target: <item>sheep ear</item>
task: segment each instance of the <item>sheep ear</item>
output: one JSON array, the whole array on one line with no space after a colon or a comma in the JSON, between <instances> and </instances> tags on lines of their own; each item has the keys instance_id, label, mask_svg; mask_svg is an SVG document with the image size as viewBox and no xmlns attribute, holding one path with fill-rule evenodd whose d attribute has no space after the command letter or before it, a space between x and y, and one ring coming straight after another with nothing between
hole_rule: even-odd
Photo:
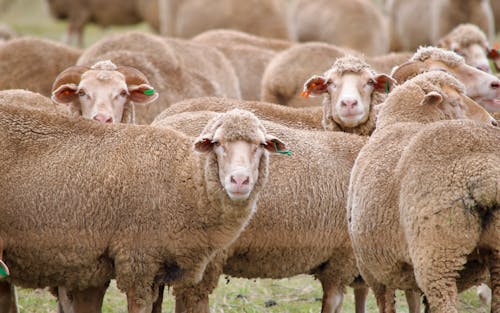
<instances>
[{"instance_id":1,"label":"sheep ear","mask_svg":"<svg viewBox=\"0 0 500 313\"><path fill-rule=\"evenodd\" d=\"M139 85L131 85L128 87L129 95L130 93L130 98L134 103L139 104L145 105L157 99L159 95L154 89L153 87L148 84L143 84Z\"/></svg>"},{"instance_id":2,"label":"sheep ear","mask_svg":"<svg viewBox=\"0 0 500 313\"><path fill-rule=\"evenodd\" d=\"M205 153L209 152L212 148L214 143L213 144L212 138L204 137L200 137L196 139L194 145L194 150L200 153Z\"/></svg>"},{"instance_id":3,"label":"sheep ear","mask_svg":"<svg viewBox=\"0 0 500 313\"><path fill-rule=\"evenodd\" d=\"M312 77L308 79L304 85L303 90L301 94L303 97L307 98L311 95L313 96L317 96L327 92L328 85L327 84L327 79L321 76L312 76Z\"/></svg>"},{"instance_id":4,"label":"sheep ear","mask_svg":"<svg viewBox=\"0 0 500 313\"><path fill-rule=\"evenodd\" d=\"M287 149L287 147L285 143L273 135L267 134L266 137L266 141L264 147L266 150L272 153L285 154L290 156L291 155L291 151Z\"/></svg>"},{"instance_id":5,"label":"sheep ear","mask_svg":"<svg viewBox=\"0 0 500 313\"><path fill-rule=\"evenodd\" d=\"M443 96L439 93L435 91L432 91L427 93L421 103L421 105L437 105L443 102Z\"/></svg>"},{"instance_id":6,"label":"sheep ear","mask_svg":"<svg viewBox=\"0 0 500 313\"><path fill-rule=\"evenodd\" d=\"M60 86L55 90L53 92L51 98L55 103L65 105L72 103L76 98L77 96L76 92L78 88L77 84L70 83L69 84L65 84Z\"/></svg>"},{"instance_id":7,"label":"sheep ear","mask_svg":"<svg viewBox=\"0 0 500 313\"><path fill-rule=\"evenodd\" d=\"M500 56L500 52L496 49L487 48L487 55L488 59L495 60L497 60Z\"/></svg>"},{"instance_id":8,"label":"sheep ear","mask_svg":"<svg viewBox=\"0 0 500 313\"><path fill-rule=\"evenodd\" d=\"M398 66L393 68L391 76L399 85L403 83L410 78L415 76L425 71L426 67L425 63L418 61L409 61Z\"/></svg>"},{"instance_id":9,"label":"sheep ear","mask_svg":"<svg viewBox=\"0 0 500 313\"><path fill-rule=\"evenodd\" d=\"M391 77L385 74L378 74L373 78L375 82L374 87L376 91L388 93L392 91L393 89L397 84L395 80Z\"/></svg>"}]
</instances>

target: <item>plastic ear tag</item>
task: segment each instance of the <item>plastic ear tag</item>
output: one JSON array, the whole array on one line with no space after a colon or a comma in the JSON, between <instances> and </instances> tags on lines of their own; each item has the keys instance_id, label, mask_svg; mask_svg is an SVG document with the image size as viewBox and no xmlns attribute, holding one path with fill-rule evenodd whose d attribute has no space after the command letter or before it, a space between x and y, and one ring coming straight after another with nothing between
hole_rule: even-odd
<instances>
[{"instance_id":1,"label":"plastic ear tag","mask_svg":"<svg viewBox=\"0 0 500 313\"><path fill-rule=\"evenodd\" d=\"M151 96L149 95L153 95L155 94L155 90L153 89L147 89L142 92L146 95Z\"/></svg>"},{"instance_id":2,"label":"plastic ear tag","mask_svg":"<svg viewBox=\"0 0 500 313\"><path fill-rule=\"evenodd\" d=\"M275 149L278 154L281 154L291 156L292 153L291 150L279 150L278 144L275 141L274 143Z\"/></svg>"},{"instance_id":3,"label":"plastic ear tag","mask_svg":"<svg viewBox=\"0 0 500 313\"><path fill-rule=\"evenodd\" d=\"M385 93L388 94L389 92L389 84L386 80L385 85Z\"/></svg>"},{"instance_id":4,"label":"plastic ear tag","mask_svg":"<svg viewBox=\"0 0 500 313\"><path fill-rule=\"evenodd\" d=\"M0 279L3 279L9 276L10 274L10 272L6 264L1 260L0 261Z\"/></svg>"}]
</instances>

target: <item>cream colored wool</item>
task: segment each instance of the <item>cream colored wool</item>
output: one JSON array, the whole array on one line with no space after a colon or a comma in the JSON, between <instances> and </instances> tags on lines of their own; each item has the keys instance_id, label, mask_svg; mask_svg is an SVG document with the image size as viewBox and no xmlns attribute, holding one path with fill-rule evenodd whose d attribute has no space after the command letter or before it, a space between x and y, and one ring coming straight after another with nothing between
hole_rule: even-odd
<instances>
[{"instance_id":1,"label":"cream colored wool","mask_svg":"<svg viewBox=\"0 0 500 313\"><path fill-rule=\"evenodd\" d=\"M442 47L449 50L452 48L448 43L453 43L457 49L465 48L471 45L476 44L486 48L489 47L488 39L485 34L480 28L473 24L461 24L455 28L448 34L440 39L439 44Z\"/></svg>"},{"instance_id":2,"label":"cream colored wool","mask_svg":"<svg viewBox=\"0 0 500 313\"><path fill-rule=\"evenodd\" d=\"M54 104L51 99L40 94L25 90L17 89L6 90L0 91L0 105L8 105L17 106L39 110L51 112L57 112L62 113L69 114L67 108Z\"/></svg>"},{"instance_id":3,"label":"cream colored wool","mask_svg":"<svg viewBox=\"0 0 500 313\"><path fill-rule=\"evenodd\" d=\"M417 61L424 62L429 59L435 60L436 61L440 61L452 67L465 64L465 62L463 58L454 52L445 50L440 48L432 47L420 47L416 52L411 58L410 61Z\"/></svg>"},{"instance_id":4,"label":"cream colored wool","mask_svg":"<svg viewBox=\"0 0 500 313\"><path fill-rule=\"evenodd\" d=\"M257 195L264 185L268 175L268 153L263 154L260 161L257 181L247 201L230 201L220 182L215 153L198 154L193 152L193 140L174 130L122 124L110 125L2 104L0 108L1 176L0 186L2 221L0 236L4 241L4 260L11 270L9 282L31 288L51 286L63 286L70 290L103 285L112 278L116 278L118 286L122 291L133 292L138 303L154 301L154 279L166 280L173 285L198 282L209 259L236 238L254 211ZM252 114L239 111L233 111L208 122L207 131L217 122L221 136L244 138L256 141L254 130L263 126Z\"/></svg>"},{"instance_id":5,"label":"cream colored wool","mask_svg":"<svg viewBox=\"0 0 500 313\"><path fill-rule=\"evenodd\" d=\"M68 67L74 65L82 52L78 50L50 40L26 37L11 40L0 46L0 90L11 89L26 89L50 97L52 88L52 84L58 74Z\"/></svg>"},{"instance_id":6,"label":"cream colored wool","mask_svg":"<svg viewBox=\"0 0 500 313\"><path fill-rule=\"evenodd\" d=\"M422 104L425 95L434 92L441 94L448 101L443 87L450 88L463 95L465 87L449 75L442 72L428 72L408 81L391 92L378 114L376 130L361 151L352 170L348 200L349 231L360 271L363 277L373 290L380 301L388 289L422 290L429 300L432 313L456 312L456 292L485 280L487 268L488 249L498 252L500 248L498 240L500 192L498 182L500 178L500 129L473 121L455 120L460 116L443 108L452 104ZM500 264L493 256L489 261ZM491 216L486 219L484 214ZM492 269L497 270L496 264Z\"/></svg>"},{"instance_id":7,"label":"cream colored wool","mask_svg":"<svg viewBox=\"0 0 500 313\"><path fill-rule=\"evenodd\" d=\"M148 124L162 111L173 103L189 98L209 96L241 98L238 79L231 64L223 54L215 48L203 44L177 39L171 39L139 32L131 32L123 34L113 35L99 41L87 49L78 60L77 65L92 65L98 61L109 60L118 65L125 65L134 67L141 71L157 89L159 96L157 100L144 108L136 107L136 122L140 124Z\"/></svg>"},{"instance_id":8,"label":"cream colored wool","mask_svg":"<svg viewBox=\"0 0 500 313\"><path fill-rule=\"evenodd\" d=\"M289 277L300 274L311 274L321 280L326 296L343 292L345 287L353 282L357 275L357 271L347 233L345 201L351 167L358 152L367 140L360 136L338 132L313 131L296 129L271 122L262 121L266 129L287 142L292 152L291 156L272 156L270 160L270 177L265 189L259 194L258 210L240 237L231 245L226 254L216 256L208 266L201 283L189 288L174 288L177 304L182 304L187 312L208 312L208 296L216 286L219 276L223 273L238 277L253 278L278 278ZM159 127L172 127L188 134L196 134L205 121L219 113L201 111L183 113L156 120L152 125ZM329 311L329 306L325 303L325 310ZM324 160L335 160L328 163Z\"/></svg>"},{"instance_id":9,"label":"cream colored wool","mask_svg":"<svg viewBox=\"0 0 500 313\"><path fill-rule=\"evenodd\" d=\"M238 45L250 45L259 48L272 50L278 52L291 47L294 43L291 41L273 38L263 37L240 31L228 29L217 29L215 30L208 30L192 38L193 41L219 46Z\"/></svg>"}]
</instances>

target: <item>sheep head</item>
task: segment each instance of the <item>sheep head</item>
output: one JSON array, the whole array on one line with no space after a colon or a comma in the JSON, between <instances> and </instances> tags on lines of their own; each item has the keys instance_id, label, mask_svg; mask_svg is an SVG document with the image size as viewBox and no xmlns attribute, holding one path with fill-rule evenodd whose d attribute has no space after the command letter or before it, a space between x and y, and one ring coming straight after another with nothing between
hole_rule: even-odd
<instances>
[{"instance_id":1,"label":"sheep head","mask_svg":"<svg viewBox=\"0 0 500 313\"><path fill-rule=\"evenodd\" d=\"M389 124L401 122L409 122L428 123L442 120L469 119L497 126L496 121L484 108L465 95L465 86L452 76L444 72L438 71L430 71L417 76L407 81L402 85L395 89L389 96L380 110L377 122L377 128L382 128Z\"/></svg>"},{"instance_id":2,"label":"sheep head","mask_svg":"<svg viewBox=\"0 0 500 313\"><path fill-rule=\"evenodd\" d=\"M344 128L349 128L356 127L364 123L368 120L373 104L373 94L377 92L382 93L388 93L394 87L394 80L390 77L384 74L376 74L369 65L355 57L350 56L339 58L329 70L322 76L313 76L305 83L303 94L316 96L321 94L325 95L325 101L323 101L323 125L327 130L333 121Z\"/></svg>"},{"instance_id":3,"label":"sheep head","mask_svg":"<svg viewBox=\"0 0 500 313\"><path fill-rule=\"evenodd\" d=\"M212 159L217 165L213 164L218 174L216 178L231 201L247 201L257 185L261 186L267 177L268 152L275 153L282 153L286 148L285 144L279 139L267 133L260 121L255 115L247 111L236 109L222 114L210 121L195 142L194 147L195 151L206 154L211 154Z\"/></svg>"},{"instance_id":4,"label":"sheep head","mask_svg":"<svg viewBox=\"0 0 500 313\"><path fill-rule=\"evenodd\" d=\"M447 72L453 75L465 85L467 95L490 112L500 111L500 101L496 100L500 97L500 81L497 77L466 64L463 58L454 52L434 47L421 47L409 61L401 65L393 70L392 77L400 84L412 77L424 72L431 71L442 71Z\"/></svg>"},{"instance_id":5,"label":"sheep head","mask_svg":"<svg viewBox=\"0 0 500 313\"><path fill-rule=\"evenodd\" d=\"M90 67L74 66L67 69L58 75L52 87L52 100L56 103L70 106L71 111L86 118L95 120L106 123L118 123L122 122L127 123L131 122L131 117L128 111L133 110L132 105L137 104L145 105L157 99L158 95L143 74L135 68L123 66L116 67L111 61L101 61Z\"/></svg>"}]
</instances>

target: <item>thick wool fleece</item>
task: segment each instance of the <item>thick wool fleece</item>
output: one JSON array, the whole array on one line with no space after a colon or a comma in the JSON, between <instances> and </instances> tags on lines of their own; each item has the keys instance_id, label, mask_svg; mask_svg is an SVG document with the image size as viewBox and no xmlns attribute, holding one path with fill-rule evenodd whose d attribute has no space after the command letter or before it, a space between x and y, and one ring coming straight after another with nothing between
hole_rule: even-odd
<instances>
[{"instance_id":1,"label":"thick wool fleece","mask_svg":"<svg viewBox=\"0 0 500 313\"><path fill-rule=\"evenodd\" d=\"M136 106L136 123L141 124L149 124L162 111L173 103L189 98L208 96L236 98L241 98L238 78L231 64L223 54L215 48L204 44L176 39L167 38L139 32L130 32L128 33L115 35L104 38L87 49L78 60L77 65L90 66L101 60L109 60L118 65L125 65L135 67L143 73L157 90L159 94L159 99L145 107Z\"/></svg>"},{"instance_id":2,"label":"thick wool fleece","mask_svg":"<svg viewBox=\"0 0 500 313\"><path fill-rule=\"evenodd\" d=\"M431 304L431 312L457 312L453 305L457 290L454 286L455 280L459 273L458 290L465 288L484 279L488 250L498 252L499 221L498 217L500 169L499 165L500 129L482 125L472 121L449 121L454 118L437 109L426 108L420 104L427 91L438 90L445 84L463 93L463 87L458 83L450 84L451 76L441 72L424 73L398 87L391 93L378 114L377 128L361 151L352 170L348 203L349 231L360 272L379 298L386 288L423 290ZM446 306L442 305L440 295L450 295ZM492 218L485 219L486 214Z\"/></svg>"},{"instance_id":3,"label":"thick wool fleece","mask_svg":"<svg viewBox=\"0 0 500 313\"><path fill-rule=\"evenodd\" d=\"M0 208L3 222L0 228L0 238L5 239L4 260L11 270L10 282L28 287L64 286L69 290L103 285L112 278L116 278L118 286L123 291L134 291L138 301L153 301L154 278L174 284L193 283L199 280L208 261L217 251L225 247L237 237L254 211L257 196L267 178L268 153L264 153L260 161L258 179L248 201L231 202L220 183L215 153L200 154L193 152L193 140L173 130L123 124L105 125L82 119L71 119L59 115L7 105L0 105L0 130L1 154ZM230 130L225 131L225 122L235 118L242 120L241 113L226 114L211 122L220 124L221 133L232 136ZM255 117L243 126L255 126Z\"/></svg>"},{"instance_id":4,"label":"thick wool fleece","mask_svg":"<svg viewBox=\"0 0 500 313\"><path fill-rule=\"evenodd\" d=\"M188 288L175 288L176 298L183 300L188 312L200 312L200 299L206 299L208 305L208 295L215 287L222 272L237 277L255 278L259 277L276 278L290 277L299 274L313 274L320 280L326 289L333 288L340 292L347 285L353 282L358 273L347 232L346 213L345 209L347 190L351 167L366 139L360 136L338 132L312 131L296 129L263 120L266 129L288 143L288 147L292 152L292 156L273 155L270 160L270 174L268 183L259 196L258 210L242 234L228 249L227 255L214 257L214 262L208 266L201 284ZM199 127L208 119L219 114L212 112L188 112L166 118L166 122L158 120L152 124L163 127L171 127L189 134L194 134L200 131Z\"/></svg>"},{"instance_id":5,"label":"thick wool fleece","mask_svg":"<svg viewBox=\"0 0 500 313\"><path fill-rule=\"evenodd\" d=\"M238 45L247 45L259 48L270 50L277 52L288 48L292 46L293 42L291 41L272 38L262 37L239 31L228 29L217 29L215 30L209 30L198 35L192 38L193 41L199 42L211 45L221 46Z\"/></svg>"},{"instance_id":6,"label":"thick wool fleece","mask_svg":"<svg viewBox=\"0 0 500 313\"><path fill-rule=\"evenodd\" d=\"M26 89L50 97L52 89L52 84L59 73L71 66L75 64L82 51L78 50L59 43L43 39L26 37L11 40L0 46L0 90L9 89Z\"/></svg>"},{"instance_id":7,"label":"thick wool fleece","mask_svg":"<svg viewBox=\"0 0 500 313\"><path fill-rule=\"evenodd\" d=\"M69 114L68 108L64 106L54 104L51 99L40 94L25 90L17 89L13 89L9 90L4 90L0 91L0 105L8 105L17 106L39 110L42 110L50 112L57 112Z\"/></svg>"},{"instance_id":8,"label":"thick wool fleece","mask_svg":"<svg viewBox=\"0 0 500 313\"><path fill-rule=\"evenodd\" d=\"M448 41L454 43L458 49L463 48L469 47L470 45L477 44L486 48L489 44L485 34L480 28L473 24L462 24L457 27L451 32L440 40L440 45ZM444 47L449 49L451 47Z\"/></svg>"},{"instance_id":9,"label":"thick wool fleece","mask_svg":"<svg viewBox=\"0 0 500 313\"><path fill-rule=\"evenodd\" d=\"M457 54L452 51L448 51L440 48L432 47L420 47L410 60L411 61L416 61L425 62L428 58L436 61L440 61L452 67L456 67L456 66L465 64L464 58Z\"/></svg>"}]
</instances>

